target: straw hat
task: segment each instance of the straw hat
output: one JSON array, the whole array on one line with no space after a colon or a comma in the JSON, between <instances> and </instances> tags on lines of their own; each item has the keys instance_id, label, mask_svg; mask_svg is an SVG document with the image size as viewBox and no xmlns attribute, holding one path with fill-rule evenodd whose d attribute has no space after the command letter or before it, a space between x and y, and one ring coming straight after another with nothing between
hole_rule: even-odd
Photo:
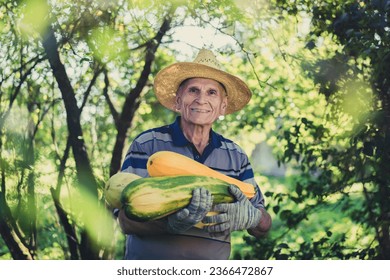
<instances>
[{"instance_id":1,"label":"straw hat","mask_svg":"<svg viewBox=\"0 0 390 280\"><path fill-rule=\"evenodd\" d=\"M175 103L176 93L179 86L183 81L189 78L207 78L215 80L223 84L227 92L228 106L226 110L226 114L230 114L243 108L249 101L252 94L246 83L239 78L228 73L222 70L220 65L215 56L210 50L201 49L193 62L181 62L175 63L161 70L156 76L154 82L154 91L160 103L168 109L175 111Z\"/></svg>"}]
</instances>

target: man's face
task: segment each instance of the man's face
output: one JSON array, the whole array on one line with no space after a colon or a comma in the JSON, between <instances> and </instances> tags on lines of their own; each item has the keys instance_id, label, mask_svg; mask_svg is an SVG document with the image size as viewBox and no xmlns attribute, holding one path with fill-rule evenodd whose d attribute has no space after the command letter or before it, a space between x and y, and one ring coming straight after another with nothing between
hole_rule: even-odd
<instances>
[{"instance_id":1,"label":"man's face","mask_svg":"<svg viewBox=\"0 0 390 280\"><path fill-rule=\"evenodd\" d=\"M183 120L188 123L199 125L211 125L219 116L224 114L227 106L227 100L226 93L222 85L215 80L203 78L190 78L179 88L176 99L176 108L181 114Z\"/></svg>"}]
</instances>

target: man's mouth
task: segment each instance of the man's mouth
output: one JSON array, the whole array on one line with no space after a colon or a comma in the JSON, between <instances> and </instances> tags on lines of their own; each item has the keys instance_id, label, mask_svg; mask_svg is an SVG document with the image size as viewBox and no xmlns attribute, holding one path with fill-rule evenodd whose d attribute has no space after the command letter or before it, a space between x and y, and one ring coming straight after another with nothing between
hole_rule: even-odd
<instances>
[{"instance_id":1,"label":"man's mouth","mask_svg":"<svg viewBox=\"0 0 390 280\"><path fill-rule=\"evenodd\" d=\"M211 110L201 109L195 108L191 108L192 113L193 112L202 113L209 113L210 111Z\"/></svg>"}]
</instances>

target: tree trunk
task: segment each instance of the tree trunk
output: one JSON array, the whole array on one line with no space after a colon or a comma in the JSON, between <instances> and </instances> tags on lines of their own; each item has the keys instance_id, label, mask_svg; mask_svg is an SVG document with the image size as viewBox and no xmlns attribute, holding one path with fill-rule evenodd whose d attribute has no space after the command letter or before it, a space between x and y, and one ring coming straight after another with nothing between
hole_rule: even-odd
<instances>
[{"instance_id":1,"label":"tree trunk","mask_svg":"<svg viewBox=\"0 0 390 280\"><path fill-rule=\"evenodd\" d=\"M32 255L27 247L23 245L19 238L13 229L9 227L9 225L5 216L4 215L4 209L5 205L3 199L1 199L0 204L0 234L5 242L10 252L13 259L16 260L33 260L33 255Z\"/></svg>"},{"instance_id":2,"label":"tree trunk","mask_svg":"<svg viewBox=\"0 0 390 280\"><path fill-rule=\"evenodd\" d=\"M5 242L10 252L13 259L18 260L32 260L33 256L30 252L28 248L25 246L16 233L12 225L13 223L9 221L12 217L11 212L6 202L5 195L5 173L3 169L1 171L1 180L0 203L0 234Z\"/></svg>"},{"instance_id":3,"label":"tree trunk","mask_svg":"<svg viewBox=\"0 0 390 280\"><path fill-rule=\"evenodd\" d=\"M91 194L97 197L97 185L92 170L88 156L83 136L80 120L80 111L77 105L77 101L75 97L75 93L66 72L65 68L60 59L57 47L57 43L53 29L50 27L43 41L43 45L47 55L49 62L63 99L67 115L67 122L69 133L70 141L76 165L78 179L83 188L84 188Z\"/></svg>"},{"instance_id":4,"label":"tree trunk","mask_svg":"<svg viewBox=\"0 0 390 280\"><path fill-rule=\"evenodd\" d=\"M60 201L60 193L66 166L66 162L69 156L70 147L70 143L68 138L65 150L60 162L59 171L56 188L50 188L51 193L57 213L61 224L65 232L66 237L69 249L70 259L75 260L80 258L78 242L78 239L74 225L71 224L69 219L68 214L63 208Z\"/></svg>"},{"instance_id":5,"label":"tree trunk","mask_svg":"<svg viewBox=\"0 0 390 280\"><path fill-rule=\"evenodd\" d=\"M28 220L28 236L27 238L31 254L34 256L36 254L37 244L37 230L36 226L37 222L37 210L35 188L35 169L31 168L28 172L27 183L27 198ZM35 163L35 151L34 147L35 137L34 130L35 132L35 125L33 120L31 116L34 110L34 100L29 100L27 104L27 108L30 114L28 122L27 133L27 149L24 154L25 161L27 166L34 167ZM28 96L35 96L35 91Z\"/></svg>"},{"instance_id":6,"label":"tree trunk","mask_svg":"<svg viewBox=\"0 0 390 280\"><path fill-rule=\"evenodd\" d=\"M144 59L145 63L139 79L135 87L128 94L122 109L122 113L115 120L117 131L117 135L116 140L112 154L112 157L110 167L110 176L111 176L118 172L120 169L126 136L128 130L131 126L134 115L139 105L139 97L147 82L151 71L151 67L154 60L156 51L161 43L162 39L169 30L174 10L171 10L165 18L160 28L155 37L151 39L147 45Z\"/></svg>"},{"instance_id":7,"label":"tree trunk","mask_svg":"<svg viewBox=\"0 0 390 280\"><path fill-rule=\"evenodd\" d=\"M379 227L379 235L378 239L380 247L380 258L390 260L390 180L389 176L390 172L390 73L390 54L387 54L381 62L384 66L381 73L378 76L377 84L381 85L379 94L383 108L384 118L381 123L382 129L383 131L380 136L383 137L383 141L382 148L378 149L380 171L379 169L377 174L380 174L379 187L379 203L381 211L378 221Z\"/></svg>"},{"instance_id":8,"label":"tree trunk","mask_svg":"<svg viewBox=\"0 0 390 280\"><path fill-rule=\"evenodd\" d=\"M74 90L67 75L65 68L61 61L54 32L50 25L43 41L43 45L49 62L63 99L66 110L70 144L72 148L73 154L75 161L77 173L77 177L81 187L94 197L96 197L96 204L98 204L97 193L97 183L93 174L83 136L80 120L80 113L75 96ZM98 246L83 229L81 233L80 253L82 259L98 259Z\"/></svg>"}]
</instances>

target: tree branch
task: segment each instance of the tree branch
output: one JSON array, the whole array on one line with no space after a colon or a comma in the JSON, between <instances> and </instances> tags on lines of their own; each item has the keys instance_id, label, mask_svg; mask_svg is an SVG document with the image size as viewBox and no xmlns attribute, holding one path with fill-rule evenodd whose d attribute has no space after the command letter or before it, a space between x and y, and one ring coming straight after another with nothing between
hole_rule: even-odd
<instances>
[{"instance_id":1,"label":"tree branch","mask_svg":"<svg viewBox=\"0 0 390 280\"><path fill-rule=\"evenodd\" d=\"M105 98L112 116L117 129L118 129L118 125L117 124L119 120L119 114L115 108L115 107L110 98L108 94L108 91L110 83L109 82L107 70L104 70L104 83L105 85L103 91L103 95Z\"/></svg>"},{"instance_id":2,"label":"tree branch","mask_svg":"<svg viewBox=\"0 0 390 280\"><path fill-rule=\"evenodd\" d=\"M85 93L84 92L84 96L82 104L80 107L80 113L81 113L86 104L87 101L93 86L96 82L98 76L103 72L103 68L101 67L97 69L95 69L94 74L91 80Z\"/></svg>"},{"instance_id":3,"label":"tree branch","mask_svg":"<svg viewBox=\"0 0 390 280\"><path fill-rule=\"evenodd\" d=\"M171 28L172 17L176 8L171 8L168 12L163 21L156 35L147 42L146 46L143 69L135 87L128 93L122 109L122 113L120 115L116 124L118 132L112 155L110 167L110 176L118 172L120 168L126 135L127 132L131 125L135 113L140 103L139 98L143 89L147 83L151 70L151 66L155 58L155 54L165 35Z\"/></svg>"}]
</instances>

